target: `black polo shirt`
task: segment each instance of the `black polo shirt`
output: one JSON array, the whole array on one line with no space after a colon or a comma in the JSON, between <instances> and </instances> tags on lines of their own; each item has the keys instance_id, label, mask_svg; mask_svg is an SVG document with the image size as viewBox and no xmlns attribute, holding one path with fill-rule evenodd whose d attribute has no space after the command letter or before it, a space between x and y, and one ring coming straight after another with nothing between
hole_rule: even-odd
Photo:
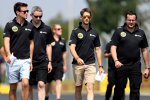
<instances>
[{"instance_id":1,"label":"black polo shirt","mask_svg":"<svg viewBox=\"0 0 150 100\"><path fill-rule=\"evenodd\" d=\"M115 69L115 64L111 55L108 57L108 69ZM106 44L105 51L104 53L110 53L111 44L111 40L110 42Z\"/></svg>"},{"instance_id":2,"label":"black polo shirt","mask_svg":"<svg viewBox=\"0 0 150 100\"><path fill-rule=\"evenodd\" d=\"M17 22L15 17L14 19L6 24L4 31L4 37L9 37L10 39L10 50L11 54L13 51L14 56L15 56L19 59L26 59L30 57L30 46L29 48L30 44L30 40L34 39L33 38L33 33L32 31L33 25L25 20L24 24L22 25L21 25L18 23Z\"/></svg>"},{"instance_id":3,"label":"black polo shirt","mask_svg":"<svg viewBox=\"0 0 150 100\"><path fill-rule=\"evenodd\" d=\"M51 28L43 23L42 21L41 24L37 29L34 25L33 31L34 33L34 48L33 59L33 63L38 63L46 60L47 56L46 49L47 44L52 44L50 43L54 41L53 38ZM32 21L31 22L32 24Z\"/></svg>"},{"instance_id":4,"label":"black polo shirt","mask_svg":"<svg viewBox=\"0 0 150 100\"><path fill-rule=\"evenodd\" d=\"M140 52L141 48L145 48L149 46L148 45L147 39L143 30L141 28L140 30L137 24L135 28L135 29L132 33L127 30L127 27L125 23L123 26L115 30L115 31L112 37L112 44L117 46L117 52L118 60L122 62L124 64L131 64L136 62L140 60Z\"/></svg>"},{"instance_id":5,"label":"black polo shirt","mask_svg":"<svg viewBox=\"0 0 150 100\"><path fill-rule=\"evenodd\" d=\"M61 37L59 41L55 41L51 43L52 47L52 67L63 67L63 54L66 50L66 43L64 39L62 38Z\"/></svg>"},{"instance_id":6,"label":"black polo shirt","mask_svg":"<svg viewBox=\"0 0 150 100\"><path fill-rule=\"evenodd\" d=\"M73 30L71 34L69 45L74 44L76 44L76 48L75 49L80 58L83 59L84 63L87 64L95 63L94 50L95 47L99 47L100 45L100 41L99 36L95 30L91 27L91 23L90 26L89 30L86 31L81 25L82 24L80 21L79 26L79 27ZM74 58L72 63L74 64L77 64L77 62Z\"/></svg>"}]
</instances>

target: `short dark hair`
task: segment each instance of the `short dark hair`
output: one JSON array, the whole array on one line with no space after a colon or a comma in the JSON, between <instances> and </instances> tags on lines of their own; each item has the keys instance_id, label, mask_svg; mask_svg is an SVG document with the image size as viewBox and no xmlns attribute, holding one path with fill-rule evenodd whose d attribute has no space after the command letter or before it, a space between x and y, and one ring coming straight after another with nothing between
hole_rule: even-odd
<instances>
[{"instance_id":1,"label":"short dark hair","mask_svg":"<svg viewBox=\"0 0 150 100\"><path fill-rule=\"evenodd\" d=\"M20 8L23 7L27 7L28 5L28 4L21 2L17 2L16 4L15 2L14 8L14 12L16 15L16 11L20 11Z\"/></svg>"},{"instance_id":2,"label":"short dark hair","mask_svg":"<svg viewBox=\"0 0 150 100\"><path fill-rule=\"evenodd\" d=\"M92 15L91 10L88 8L84 8L80 11L80 15L83 16L84 12L86 12L90 13L91 17Z\"/></svg>"},{"instance_id":3,"label":"short dark hair","mask_svg":"<svg viewBox=\"0 0 150 100\"><path fill-rule=\"evenodd\" d=\"M127 15L135 15L137 20L137 16L136 12L135 12L131 10L129 12L128 10L125 14L125 19L127 19Z\"/></svg>"}]
</instances>

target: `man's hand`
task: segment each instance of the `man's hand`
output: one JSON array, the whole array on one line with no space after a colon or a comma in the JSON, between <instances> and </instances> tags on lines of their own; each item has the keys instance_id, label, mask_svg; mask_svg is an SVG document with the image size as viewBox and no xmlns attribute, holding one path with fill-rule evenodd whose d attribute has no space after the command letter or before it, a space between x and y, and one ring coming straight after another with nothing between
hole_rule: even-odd
<instances>
[{"instance_id":1,"label":"man's hand","mask_svg":"<svg viewBox=\"0 0 150 100\"><path fill-rule=\"evenodd\" d=\"M117 61L119 60L115 61L115 64L116 68L119 68L124 65L119 61Z\"/></svg>"},{"instance_id":2,"label":"man's hand","mask_svg":"<svg viewBox=\"0 0 150 100\"><path fill-rule=\"evenodd\" d=\"M99 72L100 74L104 72L104 69L101 67L99 67Z\"/></svg>"},{"instance_id":3,"label":"man's hand","mask_svg":"<svg viewBox=\"0 0 150 100\"><path fill-rule=\"evenodd\" d=\"M52 66L50 61L48 64L48 72L49 74L52 70Z\"/></svg>"},{"instance_id":4,"label":"man's hand","mask_svg":"<svg viewBox=\"0 0 150 100\"><path fill-rule=\"evenodd\" d=\"M30 68L30 73L33 69L33 66L31 61Z\"/></svg>"},{"instance_id":5,"label":"man's hand","mask_svg":"<svg viewBox=\"0 0 150 100\"><path fill-rule=\"evenodd\" d=\"M84 65L85 64L83 60L81 58L77 58L76 60L79 65Z\"/></svg>"},{"instance_id":6,"label":"man's hand","mask_svg":"<svg viewBox=\"0 0 150 100\"><path fill-rule=\"evenodd\" d=\"M149 69L146 68L144 72L144 78L148 78L149 76Z\"/></svg>"}]
</instances>

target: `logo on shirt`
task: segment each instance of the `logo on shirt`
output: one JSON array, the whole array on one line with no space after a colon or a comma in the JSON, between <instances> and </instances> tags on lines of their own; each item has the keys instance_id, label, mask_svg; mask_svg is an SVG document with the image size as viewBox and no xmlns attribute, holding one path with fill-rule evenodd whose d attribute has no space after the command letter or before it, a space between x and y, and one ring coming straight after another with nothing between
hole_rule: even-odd
<instances>
[{"instance_id":1,"label":"logo on shirt","mask_svg":"<svg viewBox=\"0 0 150 100\"><path fill-rule=\"evenodd\" d=\"M59 42L60 45L64 45L64 43L63 42Z\"/></svg>"},{"instance_id":2,"label":"logo on shirt","mask_svg":"<svg viewBox=\"0 0 150 100\"><path fill-rule=\"evenodd\" d=\"M31 29L25 28L26 31L31 31Z\"/></svg>"},{"instance_id":3,"label":"logo on shirt","mask_svg":"<svg viewBox=\"0 0 150 100\"><path fill-rule=\"evenodd\" d=\"M89 34L91 35L89 36L96 37L95 35L91 34Z\"/></svg>"},{"instance_id":4,"label":"logo on shirt","mask_svg":"<svg viewBox=\"0 0 150 100\"><path fill-rule=\"evenodd\" d=\"M39 32L42 34L47 34L47 32L41 31Z\"/></svg>"},{"instance_id":5,"label":"logo on shirt","mask_svg":"<svg viewBox=\"0 0 150 100\"><path fill-rule=\"evenodd\" d=\"M53 42L52 41L51 46L54 46L55 44L55 42Z\"/></svg>"},{"instance_id":6,"label":"logo on shirt","mask_svg":"<svg viewBox=\"0 0 150 100\"><path fill-rule=\"evenodd\" d=\"M83 34L82 33L78 33L78 35L77 35L79 39L82 39L83 38Z\"/></svg>"},{"instance_id":7,"label":"logo on shirt","mask_svg":"<svg viewBox=\"0 0 150 100\"><path fill-rule=\"evenodd\" d=\"M141 35L135 34L135 37L143 37Z\"/></svg>"},{"instance_id":8,"label":"logo on shirt","mask_svg":"<svg viewBox=\"0 0 150 100\"><path fill-rule=\"evenodd\" d=\"M17 32L18 31L18 27L17 26L13 26L12 29L13 32Z\"/></svg>"},{"instance_id":9,"label":"logo on shirt","mask_svg":"<svg viewBox=\"0 0 150 100\"><path fill-rule=\"evenodd\" d=\"M126 33L124 32L122 32L120 33L121 37L126 37Z\"/></svg>"}]
</instances>

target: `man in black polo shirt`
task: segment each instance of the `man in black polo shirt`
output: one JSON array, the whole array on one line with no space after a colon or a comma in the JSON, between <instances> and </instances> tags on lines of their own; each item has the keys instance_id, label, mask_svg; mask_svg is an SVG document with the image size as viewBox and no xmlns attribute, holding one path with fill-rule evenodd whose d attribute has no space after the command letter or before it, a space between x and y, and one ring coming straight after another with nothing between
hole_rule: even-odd
<instances>
[{"instance_id":1,"label":"man in black polo shirt","mask_svg":"<svg viewBox=\"0 0 150 100\"><path fill-rule=\"evenodd\" d=\"M67 70L67 62L66 55L67 57L66 48L66 43L64 39L64 38L61 37L62 33L62 30L61 25L57 24L54 24L52 28L53 34L54 39L55 41L51 43L52 49L52 72L48 74L47 80L48 82L46 86L47 86L46 89L46 95L47 95L45 99L46 100L48 100L49 87L50 83L54 80L56 82L55 86L56 96L56 100L60 100L61 96L62 80L63 75Z\"/></svg>"},{"instance_id":2,"label":"man in black polo shirt","mask_svg":"<svg viewBox=\"0 0 150 100\"><path fill-rule=\"evenodd\" d=\"M45 86L47 79L47 74L52 71L51 58L51 53L52 49L51 45L50 45L53 40L52 32L50 27L44 24L41 19L43 15L43 11L42 11L41 7L37 6L35 6L32 8L31 15L32 19L31 22L34 26L33 30L34 34L34 46L33 61L33 69L30 74L30 81L29 79L30 87L30 100L33 100L33 94L32 90L33 88L32 86L37 84L38 88L38 99L40 100L44 100L45 98Z\"/></svg>"},{"instance_id":3,"label":"man in black polo shirt","mask_svg":"<svg viewBox=\"0 0 150 100\"><path fill-rule=\"evenodd\" d=\"M115 31L112 37L112 44L111 51L114 62L117 69L117 73L118 79L120 83L120 90L118 94L118 100L121 100L121 98L123 95L123 90L125 89L127 81L127 78L129 78L130 84L130 100L139 100L140 98L140 87L142 80L141 68L140 55L140 51L142 54L144 59L145 65L145 72L144 70L145 77L148 77L149 75L149 66L148 51L147 49L148 45L146 37L144 31L138 27L137 22L136 24L137 18L137 14L132 11L128 11L125 16L125 22L123 26L115 30Z\"/></svg>"},{"instance_id":4,"label":"man in black polo shirt","mask_svg":"<svg viewBox=\"0 0 150 100\"><path fill-rule=\"evenodd\" d=\"M99 70L101 74L104 71L102 65L102 52L100 46L100 41L99 36L95 30L91 27L91 22L90 24L91 16L92 18L91 11L87 8L85 8L81 10L80 15L81 22L79 23L79 27L73 30L71 35L69 44L70 46L70 50L73 57L74 58L72 64L73 64L73 68L75 83L75 99L77 100L81 100L82 96L81 97L82 85L83 81L84 81L86 86L87 92L87 100L94 100L94 96L93 87L95 79L96 72L95 59L94 54L94 50L95 48L98 63L99 65Z\"/></svg>"},{"instance_id":5,"label":"man in black polo shirt","mask_svg":"<svg viewBox=\"0 0 150 100\"><path fill-rule=\"evenodd\" d=\"M29 89L29 84L28 80L29 78L30 70L32 67L32 63L31 65L33 50L34 46L33 37L33 33L32 31L33 25L25 20L27 18L28 12L27 4L26 3L18 2L14 5L14 11L16 15L16 16L13 20L8 22L5 27L4 32L4 46L6 51L7 59L6 65L8 81L10 85L9 98L11 100L16 100L16 96L17 84L20 80L22 84L22 100L26 100L28 99Z\"/></svg>"}]
</instances>

